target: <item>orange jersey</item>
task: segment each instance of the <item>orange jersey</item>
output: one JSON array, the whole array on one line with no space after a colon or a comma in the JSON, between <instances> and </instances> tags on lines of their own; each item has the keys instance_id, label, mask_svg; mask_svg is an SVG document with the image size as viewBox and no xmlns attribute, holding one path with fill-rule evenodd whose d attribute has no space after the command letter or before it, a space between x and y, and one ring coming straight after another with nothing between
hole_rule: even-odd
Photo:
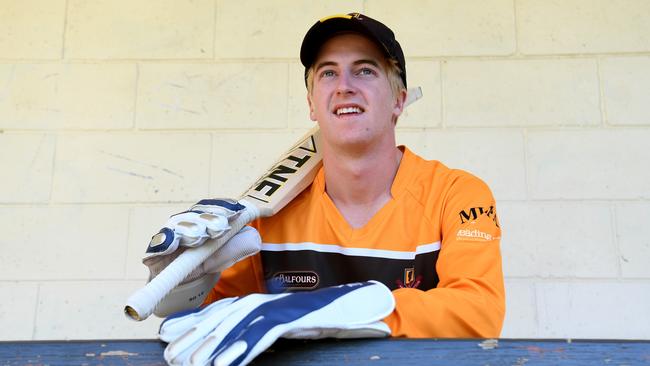
<instances>
[{"instance_id":1,"label":"orange jersey","mask_svg":"<svg viewBox=\"0 0 650 366\"><path fill-rule=\"evenodd\" d=\"M436 161L426 161L403 147L404 154L391 189L392 199L374 215L364 227L355 229L347 223L325 191L324 171L320 171L311 185L276 215L256 221L254 225L259 231L263 240L262 251L223 272L221 278L206 300L210 302L222 297L237 296L255 292L278 292L302 290L375 279L392 289L396 302L395 312L383 320L390 326L393 336L420 337L499 337L505 312L505 296L499 244L501 235L494 198L486 184L474 176L463 171L450 169Z\"/></svg>"}]
</instances>

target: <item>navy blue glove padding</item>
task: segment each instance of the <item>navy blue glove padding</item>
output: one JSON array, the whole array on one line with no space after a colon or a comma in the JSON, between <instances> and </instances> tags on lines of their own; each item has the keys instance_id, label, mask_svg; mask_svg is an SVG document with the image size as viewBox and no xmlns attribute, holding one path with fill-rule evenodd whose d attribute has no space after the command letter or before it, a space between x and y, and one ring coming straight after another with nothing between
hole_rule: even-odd
<instances>
[{"instance_id":1,"label":"navy blue glove padding","mask_svg":"<svg viewBox=\"0 0 650 366\"><path fill-rule=\"evenodd\" d=\"M226 298L203 309L174 315L164 321L160 329L160 339L170 342L165 351L165 359L172 365L180 364L203 365L213 362L220 365L245 365L275 342L280 337L307 338L339 337L343 338L389 336L391 331L381 320L394 310L394 299L389 289L379 282L370 281L325 288L316 291L280 294L255 294L239 298Z\"/></svg>"}]
</instances>

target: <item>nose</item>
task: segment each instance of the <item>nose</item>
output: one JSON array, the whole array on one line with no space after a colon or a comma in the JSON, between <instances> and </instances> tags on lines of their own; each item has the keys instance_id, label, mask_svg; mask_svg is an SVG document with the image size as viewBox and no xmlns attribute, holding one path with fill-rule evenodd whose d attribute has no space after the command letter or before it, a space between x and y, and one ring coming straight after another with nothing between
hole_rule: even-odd
<instances>
[{"instance_id":1,"label":"nose","mask_svg":"<svg viewBox=\"0 0 650 366\"><path fill-rule=\"evenodd\" d=\"M353 94L355 91L353 83L353 76L348 72L342 72L338 79L337 89L337 94L342 95Z\"/></svg>"}]
</instances>

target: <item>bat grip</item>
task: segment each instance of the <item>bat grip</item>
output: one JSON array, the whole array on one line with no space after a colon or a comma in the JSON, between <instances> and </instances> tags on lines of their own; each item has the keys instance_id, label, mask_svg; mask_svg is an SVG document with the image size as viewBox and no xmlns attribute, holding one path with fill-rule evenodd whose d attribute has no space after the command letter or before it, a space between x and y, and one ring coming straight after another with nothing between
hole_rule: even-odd
<instances>
[{"instance_id":1,"label":"bat grip","mask_svg":"<svg viewBox=\"0 0 650 366\"><path fill-rule=\"evenodd\" d=\"M158 304L168 294L179 284L196 268L225 243L245 226L259 216L259 210L255 206L244 201L239 202L247 207L237 218L230 223L231 229L222 236L216 240L209 240L205 244L195 248L187 249L147 284L142 288L132 294L127 300L124 310L127 317L134 320L140 321L145 319L151 315Z\"/></svg>"}]
</instances>

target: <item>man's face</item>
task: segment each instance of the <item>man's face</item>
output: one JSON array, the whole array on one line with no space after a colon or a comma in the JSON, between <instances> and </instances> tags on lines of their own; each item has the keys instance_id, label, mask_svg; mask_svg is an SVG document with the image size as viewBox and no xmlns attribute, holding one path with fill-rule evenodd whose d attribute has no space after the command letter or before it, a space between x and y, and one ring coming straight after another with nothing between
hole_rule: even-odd
<instances>
[{"instance_id":1,"label":"man's face","mask_svg":"<svg viewBox=\"0 0 650 366\"><path fill-rule=\"evenodd\" d=\"M383 139L394 145L394 119L402 113L405 92L398 96L393 96L384 65L384 55L375 43L359 34L351 33L336 36L328 40L321 48L315 62L312 93L308 98L310 109L310 118L319 123L325 141L337 145L367 145L379 139Z\"/></svg>"}]
</instances>

